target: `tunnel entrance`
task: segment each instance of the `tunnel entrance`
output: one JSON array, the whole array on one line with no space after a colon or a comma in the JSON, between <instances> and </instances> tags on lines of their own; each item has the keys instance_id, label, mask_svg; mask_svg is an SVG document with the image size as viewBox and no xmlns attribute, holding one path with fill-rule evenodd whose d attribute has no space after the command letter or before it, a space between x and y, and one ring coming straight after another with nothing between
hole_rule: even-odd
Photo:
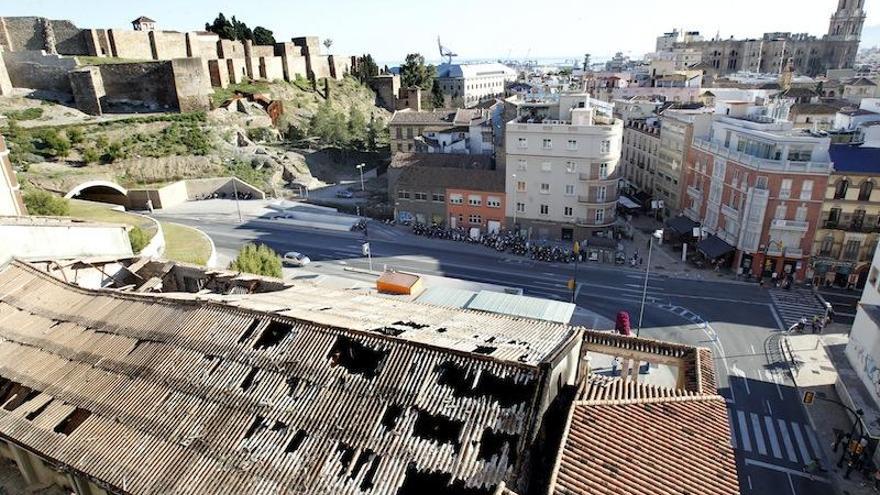
<instances>
[{"instance_id":1,"label":"tunnel entrance","mask_svg":"<svg viewBox=\"0 0 880 495\"><path fill-rule=\"evenodd\" d=\"M64 197L69 198L80 199L89 201L106 203L128 207L128 198L126 189L114 183L107 181L90 181L82 184L70 190Z\"/></svg>"}]
</instances>

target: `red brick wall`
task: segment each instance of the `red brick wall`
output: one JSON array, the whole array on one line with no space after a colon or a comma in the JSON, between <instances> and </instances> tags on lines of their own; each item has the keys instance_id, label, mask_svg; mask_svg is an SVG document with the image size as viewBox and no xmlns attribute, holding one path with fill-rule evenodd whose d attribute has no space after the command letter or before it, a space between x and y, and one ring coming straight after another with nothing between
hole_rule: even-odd
<instances>
[{"instance_id":1,"label":"red brick wall","mask_svg":"<svg viewBox=\"0 0 880 495\"><path fill-rule=\"evenodd\" d=\"M484 230L488 227L488 220L499 221L504 228L506 207L505 194L502 192L488 192L471 190L447 188L446 193L446 197L447 211L449 216L446 220L447 225L451 225L450 218L454 217L462 219L457 222L457 226L467 228L474 227L478 227ZM487 207L487 200L489 196L498 197L500 200L500 207L496 208ZM479 195L481 198L481 206L470 206L468 200L469 195ZM464 197L461 205L452 204L450 200L453 194L460 194ZM469 216L478 214L481 218L481 224L479 225L469 223Z\"/></svg>"}]
</instances>

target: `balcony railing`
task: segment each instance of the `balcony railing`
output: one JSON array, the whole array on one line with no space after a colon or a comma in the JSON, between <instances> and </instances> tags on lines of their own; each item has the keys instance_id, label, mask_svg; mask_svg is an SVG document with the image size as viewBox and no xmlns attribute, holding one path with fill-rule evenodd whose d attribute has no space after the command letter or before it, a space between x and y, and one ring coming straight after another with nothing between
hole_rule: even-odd
<instances>
[{"instance_id":1,"label":"balcony railing","mask_svg":"<svg viewBox=\"0 0 880 495\"><path fill-rule=\"evenodd\" d=\"M737 151L726 148L716 143L700 139L693 139L693 146L697 149L717 155L751 167L766 170L786 172L819 173L826 173L830 171L831 167L831 162L802 162L786 160L776 160L760 158Z\"/></svg>"},{"instance_id":2,"label":"balcony railing","mask_svg":"<svg viewBox=\"0 0 880 495\"><path fill-rule=\"evenodd\" d=\"M809 223L805 221L789 220L777 219L773 219L771 224L771 228L779 230L783 230L802 231L804 232L808 230Z\"/></svg>"},{"instance_id":3,"label":"balcony railing","mask_svg":"<svg viewBox=\"0 0 880 495\"><path fill-rule=\"evenodd\" d=\"M787 258L801 258L803 255L803 250L800 248L780 248L775 246L767 249L766 252L766 256L776 257L783 256Z\"/></svg>"},{"instance_id":4,"label":"balcony railing","mask_svg":"<svg viewBox=\"0 0 880 495\"><path fill-rule=\"evenodd\" d=\"M739 211L736 209L729 206L725 204L721 204L721 213L726 216L730 217L739 218Z\"/></svg>"}]
</instances>

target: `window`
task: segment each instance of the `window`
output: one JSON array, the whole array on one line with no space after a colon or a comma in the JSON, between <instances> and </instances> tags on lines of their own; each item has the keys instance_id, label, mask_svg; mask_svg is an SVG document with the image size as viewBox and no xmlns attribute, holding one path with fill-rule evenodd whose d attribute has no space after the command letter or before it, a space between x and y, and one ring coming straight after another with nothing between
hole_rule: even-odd
<instances>
[{"instance_id":1,"label":"window","mask_svg":"<svg viewBox=\"0 0 880 495\"><path fill-rule=\"evenodd\" d=\"M518 138L518 146L520 149L524 149L528 147L528 143L527 138Z\"/></svg>"},{"instance_id":2,"label":"window","mask_svg":"<svg viewBox=\"0 0 880 495\"><path fill-rule=\"evenodd\" d=\"M552 140L548 138L544 138L542 141L542 149L543 149L547 150L552 149Z\"/></svg>"},{"instance_id":3,"label":"window","mask_svg":"<svg viewBox=\"0 0 880 495\"><path fill-rule=\"evenodd\" d=\"M445 200L445 195L442 193L432 193L432 201L437 202L444 202Z\"/></svg>"},{"instance_id":4,"label":"window","mask_svg":"<svg viewBox=\"0 0 880 495\"><path fill-rule=\"evenodd\" d=\"M565 167L567 173L575 173L576 169L576 163L572 161L567 161Z\"/></svg>"},{"instance_id":5,"label":"window","mask_svg":"<svg viewBox=\"0 0 880 495\"><path fill-rule=\"evenodd\" d=\"M603 140L600 144L600 153L610 153L611 147L611 141L607 140Z\"/></svg>"},{"instance_id":6,"label":"window","mask_svg":"<svg viewBox=\"0 0 880 495\"><path fill-rule=\"evenodd\" d=\"M800 200L808 200L812 198L813 180L803 180L800 195Z\"/></svg>"},{"instance_id":7,"label":"window","mask_svg":"<svg viewBox=\"0 0 880 495\"><path fill-rule=\"evenodd\" d=\"M480 224L482 223L482 219L480 215L476 214L470 214L468 218L470 224Z\"/></svg>"},{"instance_id":8,"label":"window","mask_svg":"<svg viewBox=\"0 0 880 495\"><path fill-rule=\"evenodd\" d=\"M766 176L758 176L757 179L756 184L756 188L759 189L766 190L768 187L768 177Z\"/></svg>"},{"instance_id":9,"label":"window","mask_svg":"<svg viewBox=\"0 0 880 495\"><path fill-rule=\"evenodd\" d=\"M407 138L413 138L413 128L411 127L407 127L406 130L406 134Z\"/></svg>"},{"instance_id":10,"label":"window","mask_svg":"<svg viewBox=\"0 0 880 495\"><path fill-rule=\"evenodd\" d=\"M493 196L488 196L487 199L486 203L488 207L493 208L500 208L501 206L501 202L499 197Z\"/></svg>"},{"instance_id":11,"label":"window","mask_svg":"<svg viewBox=\"0 0 880 495\"><path fill-rule=\"evenodd\" d=\"M792 183L792 179L783 179L780 187L779 198L786 199L790 198L791 192Z\"/></svg>"},{"instance_id":12,"label":"window","mask_svg":"<svg viewBox=\"0 0 880 495\"><path fill-rule=\"evenodd\" d=\"M866 214L866 210L858 209L853 212L851 223L851 230L857 231L861 231L863 227Z\"/></svg>"},{"instance_id":13,"label":"window","mask_svg":"<svg viewBox=\"0 0 880 495\"><path fill-rule=\"evenodd\" d=\"M468 198L468 204L471 206L481 206L482 204L482 196L480 195L469 195Z\"/></svg>"},{"instance_id":14,"label":"window","mask_svg":"<svg viewBox=\"0 0 880 495\"><path fill-rule=\"evenodd\" d=\"M602 202L606 201L607 190L606 186L601 186L597 188L597 202Z\"/></svg>"},{"instance_id":15,"label":"window","mask_svg":"<svg viewBox=\"0 0 880 495\"><path fill-rule=\"evenodd\" d=\"M399 190L398 193L398 198L401 199L410 199L410 192L405 190Z\"/></svg>"},{"instance_id":16,"label":"window","mask_svg":"<svg viewBox=\"0 0 880 495\"><path fill-rule=\"evenodd\" d=\"M777 206L774 218L778 220L781 220L786 219L787 213L787 206L784 204L780 204L782 205Z\"/></svg>"},{"instance_id":17,"label":"window","mask_svg":"<svg viewBox=\"0 0 880 495\"><path fill-rule=\"evenodd\" d=\"M550 185L547 183L542 183L540 186L540 192L543 194L549 194L550 192Z\"/></svg>"},{"instance_id":18,"label":"window","mask_svg":"<svg viewBox=\"0 0 880 495\"><path fill-rule=\"evenodd\" d=\"M829 256L831 255L834 243L834 239L833 236L827 235L823 240L820 246L820 256Z\"/></svg>"},{"instance_id":19,"label":"window","mask_svg":"<svg viewBox=\"0 0 880 495\"><path fill-rule=\"evenodd\" d=\"M416 192L412 194L415 200L423 201L427 200L427 194L424 192Z\"/></svg>"},{"instance_id":20,"label":"window","mask_svg":"<svg viewBox=\"0 0 880 495\"><path fill-rule=\"evenodd\" d=\"M853 261L857 260L860 248L861 242L860 240L849 240L845 246L843 255L844 259Z\"/></svg>"},{"instance_id":21,"label":"window","mask_svg":"<svg viewBox=\"0 0 880 495\"><path fill-rule=\"evenodd\" d=\"M837 184L835 192L834 199L845 199L849 184L848 180L842 179Z\"/></svg>"},{"instance_id":22,"label":"window","mask_svg":"<svg viewBox=\"0 0 880 495\"><path fill-rule=\"evenodd\" d=\"M550 172L552 168L552 166L551 162L543 162L541 168L542 172Z\"/></svg>"},{"instance_id":23,"label":"window","mask_svg":"<svg viewBox=\"0 0 880 495\"><path fill-rule=\"evenodd\" d=\"M577 141L573 139L571 139L567 141L567 149L570 150L577 150L578 146L577 145Z\"/></svg>"},{"instance_id":24,"label":"window","mask_svg":"<svg viewBox=\"0 0 880 495\"><path fill-rule=\"evenodd\" d=\"M595 217L595 221L598 225L599 224L603 223L605 218L605 211L602 209L598 209L600 210L596 210Z\"/></svg>"},{"instance_id":25,"label":"window","mask_svg":"<svg viewBox=\"0 0 880 495\"><path fill-rule=\"evenodd\" d=\"M796 221L805 222L807 218L808 210L806 206L801 206L797 208L796 213L795 219Z\"/></svg>"},{"instance_id":26,"label":"window","mask_svg":"<svg viewBox=\"0 0 880 495\"><path fill-rule=\"evenodd\" d=\"M463 204L463 195L461 194L450 194L449 200L450 204L460 205Z\"/></svg>"},{"instance_id":27,"label":"window","mask_svg":"<svg viewBox=\"0 0 880 495\"><path fill-rule=\"evenodd\" d=\"M826 228L836 228L840 220L842 210L839 208L832 208L829 212L828 220L826 222Z\"/></svg>"},{"instance_id":28,"label":"window","mask_svg":"<svg viewBox=\"0 0 880 495\"><path fill-rule=\"evenodd\" d=\"M606 179L608 176L608 165L607 163L603 163L599 165L599 178L602 179Z\"/></svg>"},{"instance_id":29,"label":"window","mask_svg":"<svg viewBox=\"0 0 880 495\"><path fill-rule=\"evenodd\" d=\"M545 204L541 204L540 207L540 214L543 215L549 215L549 205Z\"/></svg>"},{"instance_id":30,"label":"window","mask_svg":"<svg viewBox=\"0 0 880 495\"><path fill-rule=\"evenodd\" d=\"M526 211L524 203L518 202L516 205L516 211L520 213L524 213Z\"/></svg>"},{"instance_id":31,"label":"window","mask_svg":"<svg viewBox=\"0 0 880 495\"><path fill-rule=\"evenodd\" d=\"M571 207L566 206L565 208L564 206L564 211L563 215L566 217L572 217L573 215L573 208Z\"/></svg>"},{"instance_id":32,"label":"window","mask_svg":"<svg viewBox=\"0 0 880 495\"><path fill-rule=\"evenodd\" d=\"M575 193L575 186L572 184L566 184L565 187L565 195L568 196L573 196Z\"/></svg>"},{"instance_id":33,"label":"window","mask_svg":"<svg viewBox=\"0 0 880 495\"><path fill-rule=\"evenodd\" d=\"M873 183L871 180L867 180L862 183L860 187L858 201L870 201L871 194L873 189Z\"/></svg>"},{"instance_id":34,"label":"window","mask_svg":"<svg viewBox=\"0 0 880 495\"><path fill-rule=\"evenodd\" d=\"M527 161L523 159L519 159L517 167L518 171L526 171L527 169Z\"/></svg>"},{"instance_id":35,"label":"window","mask_svg":"<svg viewBox=\"0 0 880 495\"><path fill-rule=\"evenodd\" d=\"M524 181L517 181L516 186L516 191L519 192L526 192L526 182Z\"/></svg>"}]
</instances>

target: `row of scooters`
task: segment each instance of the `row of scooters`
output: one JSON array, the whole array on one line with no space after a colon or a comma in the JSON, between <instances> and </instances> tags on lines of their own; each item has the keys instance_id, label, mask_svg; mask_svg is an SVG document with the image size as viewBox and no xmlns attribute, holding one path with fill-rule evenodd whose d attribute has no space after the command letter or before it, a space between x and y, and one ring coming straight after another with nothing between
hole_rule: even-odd
<instances>
[{"instance_id":1,"label":"row of scooters","mask_svg":"<svg viewBox=\"0 0 880 495\"><path fill-rule=\"evenodd\" d=\"M430 225L418 223L414 223L411 230L414 234L437 239L445 239L482 245L500 252L509 252L515 255L528 257L533 260L549 262L572 263L576 260L583 262L587 260L586 250L582 250L576 255L572 249L532 242L509 230L489 234L471 235L465 228L447 228L437 225Z\"/></svg>"}]
</instances>

